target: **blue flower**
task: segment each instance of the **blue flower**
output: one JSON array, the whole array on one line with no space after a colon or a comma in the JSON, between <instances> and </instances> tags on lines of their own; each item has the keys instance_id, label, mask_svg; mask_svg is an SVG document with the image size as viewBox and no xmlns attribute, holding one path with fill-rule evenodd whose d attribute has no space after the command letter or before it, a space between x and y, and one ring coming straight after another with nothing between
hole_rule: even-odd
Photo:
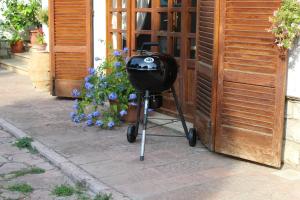
<instances>
[{"instance_id":1,"label":"blue flower","mask_svg":"<svg viewBox=\"0 0 300 200\"><path fill-rule=\"evenodd\" d=\"M116 78L121 78L122 77L122 73L120 72L119 72L115 74Z\"/></svg>"},{"instance_id":2,"label":"blue flower","mask_svg":"<svg viewBox=\"0 0 300 200\"><path fill-rule=\"evenodd\" d=\"M76 89L73 89L72 92L72 96L75 97L79 97L81 93Z\"/></svg>"},{"instance_id":3,"label":"blue flower","mask_svg":"<svg viewBox=\"0 0 300 200\"><path fill-rule=\"evenodd\" d=\"M90 69L89 67L89 73L90 75L94 75L96 71L92 66Z\"/></svg>"},{"instance_id":4,"label":"blue flower","mask_svg":"<svg viewBox=\"0 0 300 200\"><path fill-rule=\"evenodd\" d=\"M120 116L122 117L128 114L126 110L122 110L121 112L120 110Z\"/></svg>"},{"instance_id":5,"label":"blue flower","mask_svg":"<svg viewBox=\"0 0 300 200\"><path fill-rule=\"evenodd\" d=\"M114 51L113 55L117 57L120 56L121 56L121 52L116 50L117 51Z\"/></svg>"},{"instance_id":6,"label":"blue flower","mask_svg":"<svg viewBox=\"0 0 300 200\"><path fill-rule=\"evenodd\" d=\"M101 120L97 120L95 124L95 125L99 127L103 126L103 122Z\"/></svg>"},{"instance_id":7,"label":"blue flower","mask_svg":"<svg viewBox=\"0 0 300 200\"><path fill-rule=\"evenodd\" d=\"M75 116L73 119L73 122L78 123L82 122L81 121L81 118L79 116Z\"/></svg>"},{"instance_id":8,"label":"blue flower","mask_svg":"<svg viewBox=\"0 0 300 200\"><path fill-rule=\"evenodd\" d=\"M99 111L95 111L92 115L94 116L92 117L99 117L100 116L100 112Z\"/></svg>"},{"instance_id":9,"label":"blue flower","mask_svg":"<svg viewBox=\"0 0 300 200\"><path fill-rule=\"evenodd\" d=\"M87 126L92 126L93 124L93 120L87 120L86 123Z\"/></svg>"},{"instance_id":10,"label":"blue flower","mask_svg":"<svg viewBox=\"0 0 300 200\"><path fill-rule=\"evenodd\" d=\"M113 101L117 99L117 94L113 92L109 94L109 100L112 100Z\"/></svg>"},{"instance_id":11,"label":"blue flower","mask_svg":"<svg viewBox=\"0 0 300 200\"><path fill-rule=\"evenodd\" d=\"M116 125L115 124L113 121L109 121L111 122L108 122L107 126L110 128L112 128Z\"/></svg>"},{"instance_id":12,"label":"blue flower","mask_svg":"<svg viewBox=\"0 0 300 200\"><path fill-rule=\"evenodd\" d=\"M89 114L88 113L87 118L88 120L92 120L93 118L93 113Z\"/></svg>"},{"instance_id":13,"label":"blue flower","mask_svg":"<svg viewBox=\"0 0 300 200\"><path fill-rule=\"evenodd\" d=\"M121 67L122 64L120 63L122 62L116 61L114 64L115 67L117 68Z\"/></svg>"},{"instance_id":14,"label":"blue flower","mask_svg":"<svg viewBox=\"0 0 300 200\"><path fill-rule=\"evenodd\" d=\"M79 115L79 117L82 121L85 117L85 114L83 113Z\"/></svg>"},{"instance_id":15,"label":"blue flower","mask_svg":"<svg viewBox=\"0 0 300 200\"><path fill-rule=\"evenodd\" d=\"M89 82L91 80L92 76L90 75L89 75L85 77L85 82Z\"/></svg>"},{"instance_id":16,"label":"blue flower","mask_svg":"<svg viewBox=\"0 0 300 200\"><path fill-rule=\"evenodd\" d=\"M74 102L73 107L74 110L78 110L79 106L77 98Z\"/></svg>"},{"instance_id":17,"label":"blue flower","mask_svg":"<svg viewBox=\"0 0 300 200\"><path fill-rule=\"evenodd\" d=\"M135 100L137 97L138 96L134 93L133 93L129 95L129 100Z\"/></svg>"},{"instance_id":18,"label":"blue flower","mask_svg":"<svg viewBox=\"0 0 300 200\"><path fill-rule=\"evenodd\" d=\"M93 94L93 92L92 94L89 90L86 94L87 99L88 98L91 98Z\"/></svg>"},{"instance_id":19,"label":"blue flower","mask_svg":"<svg viewBox=\"0 0 300 200\"><path fill-rule=\"evenodd\" d=\"M91 90L94 86L94 85L88 82L85 83L85 87L87 90Z\"/></svg>"},{"instance_id":20,"label":"blue flower","mask_svg":"<svg viewBox=\"0 0 300 200\"><path fill-rule=\"evenodd\" d=\"M71 119L73 119L77 116L75 112L71 112L70 115Z\"/></svg>"},{"instance_id":21,"label":"blue flower","mask_svg":"<svg viewBox=\"0 0 300 200\"><path fill-rule=\"evenodd\" d=\"M129 48L126 47L122 50L126 53L129 51Z\"/></svg>"}]
</instances>

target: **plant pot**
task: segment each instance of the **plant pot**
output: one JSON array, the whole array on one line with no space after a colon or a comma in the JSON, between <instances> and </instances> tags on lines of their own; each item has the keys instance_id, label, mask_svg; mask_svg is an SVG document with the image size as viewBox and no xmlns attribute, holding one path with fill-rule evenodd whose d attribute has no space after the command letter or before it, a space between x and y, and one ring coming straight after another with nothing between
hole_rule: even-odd
<instances>
[{"instance_id":1,"label":"plant pot","mask_svg":"<svg viewBox=\"0 0 300 200\"><path fill-rule=\"evenodd\" d=\"M127 116L126 114L123 118L122 116L122 120L123 120L128 123L135 123L137 119L137 106L135 106L129 105L127 112Z\"/></svg>"},{"instance_id":2,"label":"plant pot","mask_svg":"<svg viewBox=\"0 0 300 200\"><path fill-rule=\"evenodd\" d=\"M20 53L24 52L24 42L21 40L16 41L12 46L11 44L11 52L14 53Z\"/></svg>"},{"instance_id":3,"label":"plant pot","mask_svg":"<svg viewBox=\"0 0 300 200\"><path fill-rule=\"evenodd\" d=\"M39 32L40 34L41 30L39 29L33 29L35 30L31 30L30 33L30 42L32 45L37 43L37 36Z\"/></svg>"},{"instance_id":4,"label":"plant pot","mask_svg":"<svg viewBox=\"0 0 300 200\"><path fill-rule=\"evenodd\" d=\"M29 70L29 75L33 85L37 90L44 91L50 91L50 86L51 82L50 75L49 54L48 52L47 52L33 52L33 54L30 65Z\"/></svg>"}]
</instances>

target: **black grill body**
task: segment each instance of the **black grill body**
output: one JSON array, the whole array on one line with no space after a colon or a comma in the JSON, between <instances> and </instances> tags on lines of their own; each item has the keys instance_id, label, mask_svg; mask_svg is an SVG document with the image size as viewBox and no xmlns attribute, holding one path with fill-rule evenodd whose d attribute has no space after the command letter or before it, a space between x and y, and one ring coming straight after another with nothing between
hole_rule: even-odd
<instances>
[{"instance_id":1,"label":"black grill body","mask_svg":"<svg viewBox=\"0 0 300 200\"><path fill-rule=\"evenodd\" d=\"M138 135L139 126L140 122L140 118L142 103L144 100L144 107L143 128L141 142L141 149L140 160L143 161L144 157L146 134L147 125L148 117L148 109L151 108L157 109L156 108L162 107L163 97L161 93L167 90L173 94L174 100L185 134L190 146L196 146L196 129L192 128L188 130L181 107L177 97L175 89L173 85L176 80L177 76L178 69L178 65L175 59L171 56L164 54L154 53L142 51L144 46L158 46L158 43L144 43L142 46L141 55L134 56L130 58L126 66L126 68L130 82L138 91L138 105L136 121L135 125L129 125L127 132L127 140L131 143L135 142ZM171 123L177 121L171 120Z\"/></svg>"},{"instance_id":2,"label":"black grill body","mask_svg":"<svg viewBox=\"0 0 300 200\"><path fill-rule=\"evenodd\" d=\"M168 55L164 54L148 54L142 55L134 56L129 60L126 67L130 81L135 88L140 91L144 91L148 90L151 92L161 92L170 89L174 83L177 77L178 67L176 60L172 57Z\"/></svg>"}]
</instances>

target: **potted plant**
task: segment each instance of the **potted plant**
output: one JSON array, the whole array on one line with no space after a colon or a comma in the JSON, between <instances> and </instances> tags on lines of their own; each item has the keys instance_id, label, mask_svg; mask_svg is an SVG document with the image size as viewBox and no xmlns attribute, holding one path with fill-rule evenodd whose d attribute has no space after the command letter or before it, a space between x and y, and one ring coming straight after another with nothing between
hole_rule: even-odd
<instances>
[{"instance_id":1,"label":"potted plant","mask_svg":"<svg viewBox=\"0 0 300 200\"><path fill-rule=\"evenodd\" d=\"M28 30L32 27L36 27L40 26L40 24L37 19L36 14L37 16L37 10L40 8L41 4L40 0L30 0L26 2L27 1L13 0L3 0L1 3L1 9L3 18L4 16L4 20L1 24L1 28L5 30L7 30L13 34L13 38L12 43L18 45L16 46L21 46L21 41L27 40L29 31Z\"/></svg>"},{"instance_id":2,"label":"potted plant","mask_svg":"<svg viewBox=\"0 0 300 200\"><path fill-rule=\"evenodd\" d=\"M132 86L128 79L125 66L126 64L128 49L126 48L122 51L115 51L112 55L107 57L105 61L97 69L91 68L89 70L89 74L85 79L83 86L79 92L79 88L73 89L73 96L77 98L73 106L74 110L71 114L72 120L77 123L84 121L88 127L94 125L104 128L108 128L110 129L118 125L130 115L136 116L136 111L135 102L137 97L135 89ZM134 111L134 114L130 113Z\"/></svg>"},{"instance_id":3,"label":"potted plant","mask_svg":"<svg viewBox=\"0 0 300 200\"><path fill-rule=\"evenodd\" d=\"M45 41L45 36L43 32L39 32L36 37L36 41L33 45L32 43L32 48L38 51L45 51L47 46L47 43Z\"/></svg>"},{"instance_id":4,"label":"potted plant","mask_svg":"<svg viewBox=\"0 0 300 200\"><path fill-rule=\"evenodd\" d=\"M22 39L18 33L14 33L11 40L10 45L11 43L11 52L14 53L22 53L24 50L24 43Z\"/></svg>"},{"instance_id":5,"label":"potted plant","mask_svg":"<svg viewBox=\"0 0 300 200\"><path fill-rule=\"evenodd\" d=\"M300 5L299 1L295 0L283 0L283 1L280 8L274 12L273 16L269 18L272 25L269 31L272 32L275 37L275 42L279 49L282 57L285 57L287 53L287 50L292 48L294 40L300 35Z\"/></svg>"}]
</instances>

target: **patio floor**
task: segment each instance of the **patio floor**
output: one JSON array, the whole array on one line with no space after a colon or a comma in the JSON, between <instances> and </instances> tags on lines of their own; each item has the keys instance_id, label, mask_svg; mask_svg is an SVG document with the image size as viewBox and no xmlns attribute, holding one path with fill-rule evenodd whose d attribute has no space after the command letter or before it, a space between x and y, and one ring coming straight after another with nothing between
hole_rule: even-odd
<instances>
[{"instance_id":1,"label":"patio floor","mask_svg":"<svg viewBox=\"0 0 300 200\"><path fill-rule=\"evenodd\" d=\"M128 143L125 136L126 126L110 131L106 131L95 128L84 128L80 125L73 124L68 117L72 107L72 101L53 97L46 93L38 92L33 89L28 77L13 73L0 71L0 117L8 121L70 160L101 181L132 199L170 199L174 200L187 199L207 200L212 199L220 200L259 199L265 200L270 199L300 199L300 172L286 167L279 170L232 158L207 151L199 142L195 148L189 147L184 137L164 137L151 136L147 137L146 151L144 163L139 161L139 154L140 140L133 144ZM151 129L151 133L172 136L179 136L181 133L164 128Z\"/></svg>"}]
</instances>

